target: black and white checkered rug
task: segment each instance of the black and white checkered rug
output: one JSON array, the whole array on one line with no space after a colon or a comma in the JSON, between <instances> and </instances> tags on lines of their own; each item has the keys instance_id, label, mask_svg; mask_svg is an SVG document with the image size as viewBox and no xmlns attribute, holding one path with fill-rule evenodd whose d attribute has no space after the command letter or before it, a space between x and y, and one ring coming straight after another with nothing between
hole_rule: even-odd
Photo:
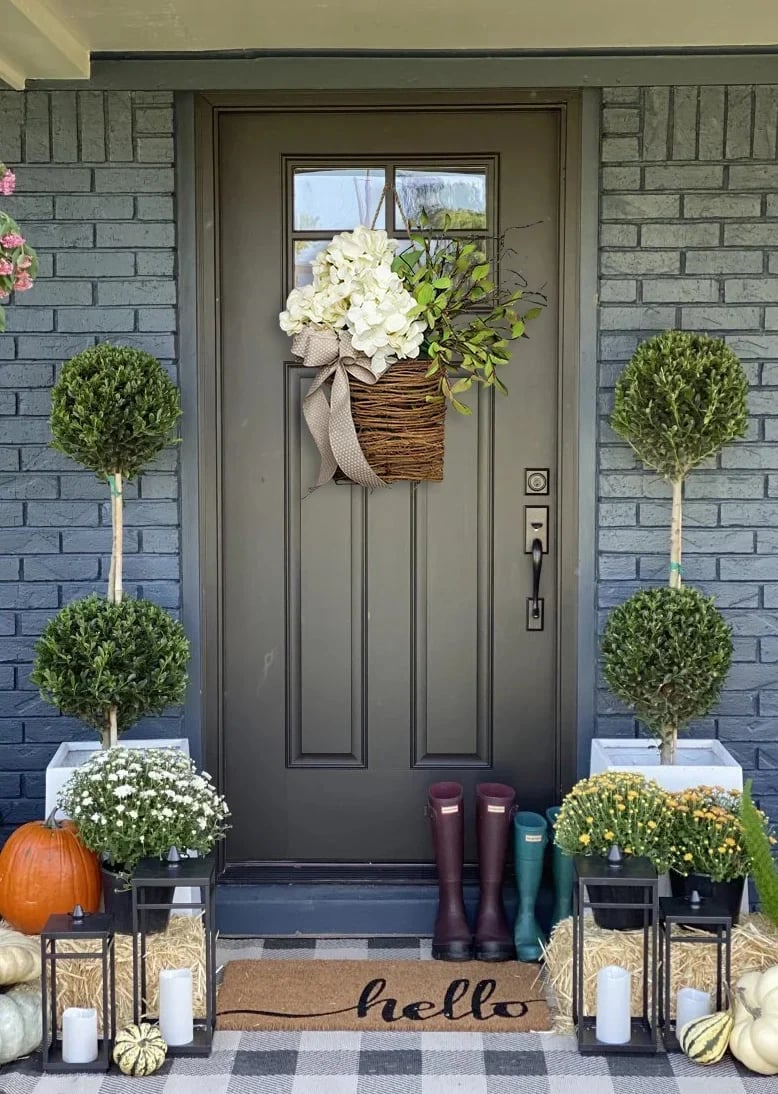
<instances>
[{"instance_id":1,"label":"black and white checkered rug","mask_svg":"<svg viewBox=\"0 0 778 1094\"><path fill-rule=\"evenodd\" d=\"M707 1069L691 1064L683 1055L580 1057L571 1038L548 1033L502 1034L477 1033L217 1032L213 1052L207 1060L168 1060L160 1072L146 1079L127 1079L114 1070L108 1075L41 1075L38 1056L0 1069L0 1094L184 1094L723 1094L778 1094L778 1078L765 1078L747 1072L730 1060ZM267 957L271 958L351 959L382 958L429 959L429 940L271 940L222 940L219 945L219 961Z\"/></svg>"}]
</instances>

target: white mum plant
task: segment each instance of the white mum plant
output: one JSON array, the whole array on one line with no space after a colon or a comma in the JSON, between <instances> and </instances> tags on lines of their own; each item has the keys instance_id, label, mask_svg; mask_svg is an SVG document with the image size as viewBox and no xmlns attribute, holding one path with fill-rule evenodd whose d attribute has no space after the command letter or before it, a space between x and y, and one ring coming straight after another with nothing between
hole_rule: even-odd
<instances>
[{"instance_id":1,"label":"white mum plant","mask_svg":"<svg viewBox=\"0 0 778 1094\"><path fill-rule=\"evenodd\" d=\"M422 309L392 267L399 242L389 238L386 231L359 226L352 231L338 234L312 263L313 283L291 291L280 317L280 326L288 334L298 334L307 326L349 332L353 348L370 358L372 370L378 377L397 359L417 358L428 325L418 317Z\"/></svg>"},{"instance_id":2,"label":"white mum plant","mask_svg":"<svg viewBox=\"0 0 778 1094\"><path fill-rule=\"evenodd\" d=\"M178 750L170 748L133 749L116 747L94 753L85 764L76 769L59 796L59 804L72 819L82 843L118 872L130 874L143 857L164 858L171 846L183 853L190 850L206 854L226 832L229 812L225 799L215 789L207 772L198 773L193 761Z\"/></svg>"}]
</instances>

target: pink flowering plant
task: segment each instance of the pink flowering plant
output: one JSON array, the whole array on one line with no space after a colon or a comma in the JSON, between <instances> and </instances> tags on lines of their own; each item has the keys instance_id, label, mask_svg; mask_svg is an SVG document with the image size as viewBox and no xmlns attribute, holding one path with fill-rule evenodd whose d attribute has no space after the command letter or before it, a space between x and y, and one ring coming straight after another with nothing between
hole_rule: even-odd
<instances>
[{"instance_id":1,"label":"pink flowering plant","mask_svg":"<svg viewBox=\"0 0 778 1094\"><path fill-rule=\"evenodd\" d=\"M30 247L16 222L7 214L0 209L0 332L5 331L5 312L3 306L11 292L22 292L32 288L38 267L38 261L34 249ZM6 165L0 162L0 196L8 196L14 193L16 180L15 175Z\"/></svg>"}]
</instances>

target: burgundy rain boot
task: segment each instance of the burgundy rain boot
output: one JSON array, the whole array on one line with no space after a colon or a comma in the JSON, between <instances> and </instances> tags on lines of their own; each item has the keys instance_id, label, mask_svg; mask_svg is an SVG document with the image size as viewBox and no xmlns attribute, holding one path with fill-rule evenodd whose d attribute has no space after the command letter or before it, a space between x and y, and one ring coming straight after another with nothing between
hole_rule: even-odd
<instances>
[{"instance_id":1,"label":"burgundy rain boot","mask_svg":"<svg viewBox=\"0 0 778 1094\"><path fill-rule=\"evenodd\" d=\"M472 959L472 934L467 922L463 901L462 878L464 847L463 791L460 783L442 782L430 786L428 792L428 814L431 818L434 851L439 883L439 901L432 946L432 957L439 960L464 961Z\"/></svg>"},{"instance_id":2,"label":"burgundy rain boot","mask_svg":"<svg viewBox=\"0 0 778 1094\"><path fill-rule=\"evenodd\" d=\"M475 959L482 961L507 961L515 958L514 938L506 919L502 897L503 879L507 849L514 810L515 791L507 785L496 783L482 783L476 787L476 820L480 882L480 897L475 934Z\"/></svg>"}]
</instances>

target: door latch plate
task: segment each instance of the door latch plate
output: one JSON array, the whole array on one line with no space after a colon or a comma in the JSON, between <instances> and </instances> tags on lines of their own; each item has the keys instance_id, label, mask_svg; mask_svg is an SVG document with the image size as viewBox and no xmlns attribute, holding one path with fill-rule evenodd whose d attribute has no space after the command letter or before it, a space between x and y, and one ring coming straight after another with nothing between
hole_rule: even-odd
<instances>
[{"instance_id":1,"label":"door latch plate","mask_svg":"<svg viewBox=\"0 0 778 1094\"><path fill-rule=\"evenodd\" d=\"M531 554L534 540L540 540L544 554L548 553L548 540L549 506L525 506L525 553Z\"/></svg>"}]
</instances>

